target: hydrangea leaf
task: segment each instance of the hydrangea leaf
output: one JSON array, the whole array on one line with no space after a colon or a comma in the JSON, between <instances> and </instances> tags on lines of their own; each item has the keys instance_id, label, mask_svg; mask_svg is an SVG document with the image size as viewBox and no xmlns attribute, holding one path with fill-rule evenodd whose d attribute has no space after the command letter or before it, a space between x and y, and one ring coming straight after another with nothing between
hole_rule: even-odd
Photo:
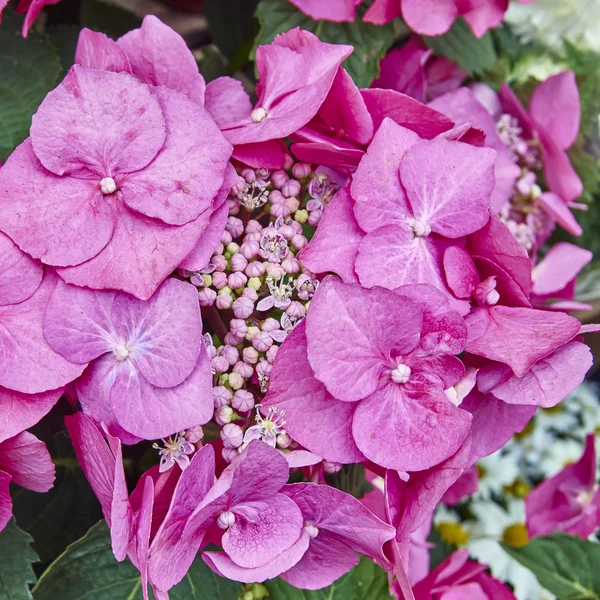
<instances>
[{"instance_id":1,"label":"hydrangea leaf","mask_svg":"<svg viewBox=\"0 0 600 600\"><path fill-rule=\"evenodd\" d=\"M600 573L597 567L600 562L600 544L587 541L575 536L571 536L563 533L555 533L550 536L536 537L526 545L520 548L511 547L503 544L503 548L515 559L534 573L541 585L557 596L558 600L598 600L600 596Z\"/></svg>"},{"instance_id":2,"label":"hydrangea leaf","mask_svg":"<svg viewBox=\"0 0 600 600\"><path fill-rule=\"evenodd\" d=\"M0 160L4 161L16 146L27 137L32 116L45 96L54 86L61 70L61 66L57 52L47 37L32 31L25 40L20 35L22 19L5 9L0 35Z\"/></svg>"},{"instance_id":3,"label":"hydrangea leaf","mask_svg":"<svg viewBox=\"0 0 600 600\"><path fill-rule=\"evenodd\" d=\"M424 36L423 39L436 55L444 56L457 63L472 74L477 74L496 66L497 56L491 34L487 32L482 38L476 38L464 19L458 18L447 33L441 36L431 37Z\"/></svg>"},{"instance_id":4,"label":"hydrangea leaf","mask_svg":"<svg viewBox=\"0 0 600 600\"><path fill-rule=\"evenodd\" d=\"M100 521L89 530L85 536L69 546L61 556L43 573L33 591L33 600L79 600L84 597L88 600L114 600L119 599L142 600L142 590L139 572L127 559L119 564L112 553L109 529L105 521ZM237 598L241 589L240 584L220 578L207 567L199 556L183 580L168 592L171 600L203 600L207 598L218 600ZM150 590L150 598L155 598Z\"/></svg>"},{"instance_id":5,"label":"hydrangea leaf","mask_svg":"<svg viewBox=\"0 0 600 600\"><path fill-rule=\"evenodd\" d=\"M141 19L128 10L112 2L104 2L100 0L83 0L81 3L80 14L79 14L81 26L104 33L115 39L141 26Z\"/></svg>"},{"instance_id":6,"label":"hydrangea leaf","mask_svg":"<svg viewBox=\"0 0 600 600\"><path fill-rule=\"evenodd\" d=\"M7 600L30 600L32 597L28 586L36 581L36 577L31 565L39 560L30 544L33 540L30 535L20 529L13 518L0 533L0 598Z\"/></svg>"},{"instance_id":7,"label":"hydrangea leaf","mask_svg":"<svg viewBox=\"0 0 600 600\"><path fill-rule=\"evenodd\" d=\"M323 42L339 44L350 44L354 46L354 51L346 60L343 65L350 74L358 87L367 88L379 74L379 63L393 43L395 38L393 22L383 26L377 26L361 21L365 8L358 9L356 21L348 23L336 23L325 21L316 21L305 15L286 0L260 0L255 13L261 26L259 33L255 41L255 47L270 43L276 35L298 26L314 33Z\"/></svg>"}]
</instances>

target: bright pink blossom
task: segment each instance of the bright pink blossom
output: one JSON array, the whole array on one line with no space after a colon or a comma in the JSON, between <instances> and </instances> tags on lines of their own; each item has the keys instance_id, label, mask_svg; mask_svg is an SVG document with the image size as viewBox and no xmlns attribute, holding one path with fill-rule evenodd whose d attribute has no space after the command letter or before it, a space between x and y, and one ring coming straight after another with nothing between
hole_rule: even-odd
<instances>
[{"instance_id":1,"label":"bright pink blossom","mask_svg":"<svg viewBox=\"0 0 600 600\"><path fill-rule=\"evenodd\" d=\"M84 374L76 383L77 394L85 413L99 423L105 424L111 433L129 444L139 438L149 439L165 437L193 426L206 423L213 415L213 407L210 365L202 337L202 325L196 290L191 284L168 278L150 300L143 302L124 293L87 290L59 283L47 307L44 334L49 344L63 357L81 368L89 364Z\"/></svg>"},{"instance_id":2,"label":"bright pink blossom","mask_svg":"<svg viewBox=\"0 0 600 600\"><path fill-rule=\"evenodd\" d=\"M203 108L180 93L164 87L148 86L129 74L95 70L74 66L59 86L45 98L33 119L30 138L15 150L0 172L1 229L29 254L59 268L59 275L68 282L88 287L122 289L144 299L150 297L158 285L194 248L211 216L213 200L222 184L231 149Z\"/></svg>"},{"instance_id":3,"label":"bright pink blossom","mask_svg":"<svg viewBox=\"0 0 600 600\"><path fill-rule=\"evenodd\" d=\"M12 515L12 503L9 491L9 484L14 483L31 490L38 492L47 492L53 485L55 474L55 467L44 443L28 432L24 431L14 436L0 441L0 531L5 527Z\"/></svg>"},{"instance_id":4,"label":"bright pink blossom","mask_svg":"<svg viewBox=\"0 0 600 600\"><path fill-rule=\"evenodd\" d=\"M600 493L597 482L597 463L594 434L587 436L585 450L579 461L566 467L555 476L543 482L528 494L525 500L527 529L530 536L548 535L556 531L560 531L586 538L599 528L600 522Z\"/></svg>"},{"instance_id":5,"label":"bright pink blossom","mask_svg":"<svg viewBox=\"0 0 600 600\"><path fill-rule=\"evenodd\" d=\"M468 433L470 418L446 397L444 390L459 381L465 371L461 362L452 355L460 353L464 346L465 326L459 314L451 310L444 296L429 286L407 286L394 293L382 288L366 289L354 284L344 284L334 278L327 278L320 285L312 300L306 321L306 334L302 323L293 330L278 352L265 405L286 410L286 431L311 451L337 462L354 462L362 454L377 464L389 468L403 470L422 470L439 463L456 451Z\"/></svg>"},{"instance_id":6,"label":"bright pink blossom","mask_svg":"<svg viewBox=\"0 0 600 600\"><path fill-rule=\"evenodd\" d=\"M16 13L26 13L21 32L23 37L26 38L31 27L44 7L45 6L55 4L60 0L19 0L15 8ZM8 0L0 0L0 24L2 20L2 12L8 3Z\"/></svg>"},{"instance_id":7,"label":"bright pink blossom","mask_svg":"<svg viewBox=\"0 0 600 600\"><path fill-rule=\"evenodd\" d=\"M455 552L434 569L428 576L417 584L413 589L415 600L457 600L461 599L482 600L517 600L509 588L486 572L487 566L468 560L468 550L464 549Z\"/></svg>"}]
</instances>

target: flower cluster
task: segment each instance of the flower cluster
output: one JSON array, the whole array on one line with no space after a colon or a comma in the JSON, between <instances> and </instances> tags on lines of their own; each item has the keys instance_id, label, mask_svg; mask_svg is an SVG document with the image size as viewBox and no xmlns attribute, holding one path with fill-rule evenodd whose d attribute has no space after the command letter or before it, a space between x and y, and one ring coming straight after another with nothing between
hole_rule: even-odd
<instances>
[{"instance_id":1,"label":"flower cluster","mask_svg":"<svg viewBox=\"0 0 600 600\"><path fill-rule=\"evenodd\" d=\"M260 79L255 103L238 80L225 76L206 84L182 38L153 16L117 41L86 29L79 35L75 66L39 106L28 137L0 168L0 341L0 402L7 415L0 423L0 528L11 518L10 480L42 492L50 487L54 470L43 444L27 432L65 393L79 410L65 419L80 463L101 504L118 561L128 557L140 571L145 598L149 582L159 600L182 579L198 553L216 574L248 584L279 576L295 587L319 590L356 566L360 552L385 569L396 597L431 599L449 588L456 597L513 598L511 591L460 550L429 574L426 538L438 503L453 504L475 489L477 461L497 451L541 409L553 408L582 382L593 360L580 334L595 330L565 312L573 308L574 279L591 255L568 244L557 245L539 260L555 222L578 234L571 212L582 189L566 155L579 129L577 90L572 72L561 73L538 86L527 113L506 85L498 97L487 88L458 88L465 75L454 70L433 93L423 61L400 81L422 95L416 99L397 89L358 89L342 66L353 47L323 43L311 33L295 28L256 50L256 66ZM531 495L530 511L550 515L559 528L581 532L599 524L589 441L584 461ZM131 495L125 481L123 446L151 440L157 464L143 473ZM460 12L479 34L495 23L491 5L467 12L450 0L430 24L447 29ZM366 465L374 490L359 499L331 485L329 475ZM557 505L540 508L549 487L562 493ZM546 105L548 94L568 116L558 121ZM369 9L394 18L392 3L376 2ZM416 3L403 0L401 9L408 22ZM33 477L24 455L38 467Z\"/></svg>"}]
</instances>

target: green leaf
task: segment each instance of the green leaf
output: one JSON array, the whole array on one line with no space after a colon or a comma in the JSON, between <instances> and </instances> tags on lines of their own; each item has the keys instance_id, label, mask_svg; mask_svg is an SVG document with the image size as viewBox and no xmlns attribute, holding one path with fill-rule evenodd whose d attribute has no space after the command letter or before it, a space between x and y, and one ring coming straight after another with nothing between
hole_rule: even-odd
<instances>
[{"instance_id":1,"label":"green leaf","mask_svg":"<svg viewBox=\"0 0 600 600\"><path fill-rule=\"evenodd\" d=\"M109 529L105 521L101 521L90 529L84 537L69 546L65 552L43 573L33 590L33 600L126 600L143 600L139 572L128 559L120 563L116 561L112 552ZM235 600L241 590L240 584L219 577L208 568L202 559L198 556L184 579L168 592L171 600Z\"/></svg>"},{"instance_id":2,"label":"green leaf","mask_svg":"<svg viewBox=\"0 0 600 600\"><path fill-rule=\"evenodd\" d=\"M476 38L463 18L458 18L448 32L444 35L433 37L424 36L423 39L429 48L433 50L436 55L444 56L455 62L472 74L478 74L493 68L497 60L497 56L491 34L487 32L482 38Z\"/></svg>"},{"instance_id":3,"label":"green leaf","mask_svg":"<svg viewBox=\"0 0 600 600\"><path fill-rule=\"evenodd\" d=\"M123 35L133 29L140 27L142 21L136 15L118 5L108 2L104 2L100 0L82 0L80 10L80 22L82 27L87 27L92 30L102 32L115 39Z\"/></svg>"},{"instance_id":4,"label":"green leaf","mask_svg":"<svg viewBox=\"0 0 600 600\"><path fill-rule=\"evenodd\" d=\"M392 600L389 591L387 574L373 562L362 556L360 562L350 573L343 576L327 588L315 591L301 590L290 585L281 579L269 580L264 584L270 592L269 600Z\"/></svg>"},{"instance_id":5,"label":"green leaf","mask_svg":"<svg viewBox=\"0 0 600 600\"><path fill-rule=\"evenodd\" d=\"M551 536L537 537L522 548L515 548L502 544L503 548L514 558L534 573L541 585L557 596L558 600L600 600L600 544L587 541L580 538L562 533L555 533Z\"/></svg>"},{"instance_id":6,"label":"green leaf","mask_svg":"<svg viewBox=\"0 0 600 600\"><path fill-rule=\"evenodd\" d=\"M55 86L61 67L56 51L46 36L31 31L27 39L23 39L20 34L23 19L5 10L0 31L0 160L4 161L16 146L28 136L31 118L47 93Z\"/></svg>"},{"instance_id":7,"label":"green leaf","mask_svg":"<svg viewBox=\"0 0 600 600\"><path fill-rule=\"evenodd\" d=\"M29 588L30 584L35 583L36 577L31 565L39 559L30 544L33 540L28 534L17 527L14 517L0 533L0 597L4 600L27 600L32 598Z\"/></svg>"},{"instance_id":8,"label":"green leaf","mask_svg":"<svg viewBox=\"0 0 600 600\"><path fill-rule=\"evenodd\" d=\"M56 466L56 478L54 486L49 492L42 494L15 486L12 492L15 516L21 527L33 536L35 548L42 563L48 564L56 558L68 545L83 536L91 526L98 522L102 517L99 503L78 463L68 437L62 432L50 438L46 444Z\"/></svg>"},{"instance_id":9,"label":"green leaf","mask_svg":"<svg viewBox=\"0 0 600 600\"><path fill-rule=\"evenodd\" d=\"M64 75L70 68L74 64L75 52L80 30L80 26L69 24L60 24L47 27L46 32L55 48L58 53Z\"/></svg>"},{"instance_id":10,"label":"green leaf","mask_svg":"<svg viewBox=\"0 0 600 600\"><path fill-rule=\"evenodd\" d=\"M366 7L359 7L356 20L351 23L336 23L325 21L314 21L295 8L288 0L261 0L255 12L261 26L259 33L255 41L255 49L260 45L269 44L276 35L298 26L314 33L323 42L339 44L349 44L354 46L354 51L342 65L347 69L358 87L368 87L379 74L379 63L393 43L395 38L393 22L383 26L377 26L361 21Z\"/></svg>"}]
</instances>

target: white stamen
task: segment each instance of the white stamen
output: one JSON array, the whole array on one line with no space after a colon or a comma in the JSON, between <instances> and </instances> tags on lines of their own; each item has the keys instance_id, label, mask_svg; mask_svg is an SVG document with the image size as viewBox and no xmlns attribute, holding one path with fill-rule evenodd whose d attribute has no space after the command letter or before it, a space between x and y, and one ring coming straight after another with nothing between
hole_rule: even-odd
<instances>
[{"instance_id":1,"label":"white stamen","mask_svg":"<svg viewBox=\"0 0 600 600\"><path fill-rule=\"evenodd\" d=\"M411 371L410 367L404 364L400 363L391 372L391 377L394 382L398 384L403 384L407 383L411 375Z\"/></svg>"},{"instance_id":2,"label":"white stamen","mask_svg":"<svg viewBox=\"0 0 600 600\"><path fill-rule=\"evenodd\" d=\"M121 362L127 359L130 353L130 351L125 343L126 342L122 342L114 348L113 353L117 360Z\"/></svg>"},{"instance_id":3,"label":"white stamen","mask_svg":"<svg viewBox=\"0 0 600 600\"><path fill-rule=\"evenodd\" d=\"M419 237L423 237L428 236L431 232L431 228L426 222L417 220L411 225L415 234L415 236Z\"/></svg>"},{"instance_id":4,"label":"white stamen","mask_svg":"<svg viewBox=\"0 0 600 600\"><path fill-rule=\"evenodd\" d=\"M104 177L100 182L100 187L103 194L106 195L114 193L117 189L114 179L111 177Z\"/></svg>"},{"instance_id":5,"label":"white stamen","mask_svg":"<svg viewBox=\"0 0 600 600\"><path fill-rule=\"evenodd\" d=\"M264 108L261 107L254 109L251 115L251 118L253 122L258 123L262 122L268 115L267 111Z\"/></svg>"},{"instance_id":6,"label":"white stamen","mask_svg":"<svg viewBox=\"0 0 600 600\"><path fill-rule=\"evenodd\" d=\"M319 529L312 524L308 522L305 526L305 529L311 539L313 539L318 535L319 531Z\"/></svg>"},{"instance_id":7,"label":"white stamen","mask_svg":"<svg viewBox=\"0 0 600 600\"><path fill-rule=\"evenodd\" d=\"M227 529L232 526L235 522L235 514L230 511L223 511L219 516L217 522L218 526L222 529Z\"/></svg>"},{"instance_id":8,"label":"white stamen","mask_svg":"<svg viewBox=\"0 0 600 600\"><path fill-rule=\"evenodd\" d=\"M485 300L486 304L492 306L496 304L499 300L500 297L498 292L494 289L493 288L486 296Z\"/></svg>"}]
</instances>

